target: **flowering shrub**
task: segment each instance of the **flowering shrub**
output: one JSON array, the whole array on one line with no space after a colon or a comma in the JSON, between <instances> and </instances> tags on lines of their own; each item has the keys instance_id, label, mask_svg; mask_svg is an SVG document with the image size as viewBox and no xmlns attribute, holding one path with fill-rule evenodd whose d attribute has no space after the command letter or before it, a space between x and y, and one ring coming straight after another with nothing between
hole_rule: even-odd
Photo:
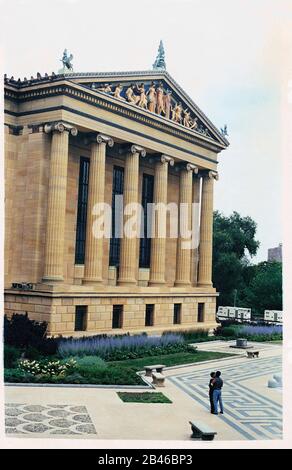
<instances>
[{"instance_id":1,"label":"flowering shrub","mask_svg":"<svg viewBox=\"0 0 292 470\"><path fill-rule=\"evenodd\" d=\"M29 374L35 375L43 375L51 377L54 376L63 376L68 373L72 372L75 367L77 363L74 359L70 359L66 362L56 361L43 362L34 360L35 361L23 360L19 361L19 365L18 366L20 370Z\"/></svg>"},{"instance_id":2,"label":"flowering shrub","mask_svg":"<svg viewBox=\"0 0 292 470\"><path fill-rule=\"evenodd\" d=\"M105 360L118 360L136 358L146 355L150 355L175 352L186 350L187 347L182 336L178 334L168 334L160 337L150 337L143 335L126 336L118 338L112 337L105 338L91 337L76 338L60 340L58 352L61 357L90 355L92 356L96 355Z\"/></svg>"},{"instance_id":3,"label":"flowering shrub","mask_svg":"<svg viewBox=\"0 0 292 470\"><path fill-rule=\"evenodd\" d=\"M257 326L246 325L240 328L238 332L240 336L243 336L252 339L264 341L282 339L282 331L283 333L282 325Z\"/></svg>"}]
</instances>

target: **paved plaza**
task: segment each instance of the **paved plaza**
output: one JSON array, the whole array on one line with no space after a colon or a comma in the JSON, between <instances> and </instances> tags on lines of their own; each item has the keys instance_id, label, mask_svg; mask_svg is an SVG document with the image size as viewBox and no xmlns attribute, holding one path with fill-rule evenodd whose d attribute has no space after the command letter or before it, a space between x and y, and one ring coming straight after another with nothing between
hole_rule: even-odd
<instances>
[{"instance_id":1,"label":"paved plaza","mask_svg":"<svg viewBox=\"0 0 292 470\"><path fill-rule=\"evenodd\" d=\"M28 386L6 386L6 429L7 437L26 437L107 439L179 440L190 441L190 429L189 420L203 422L213 428L217 433L216 440L265 440L282 438L282 390L267 388L267 381L276 373L281 373L282 351L281 345L265 344L255 344L256 350L260 350L260 357L256 359L248 359L244 351L230 349L228 343L219 341L199 344L197 349L235 352L236 356L224 359L165 369L166 383L165 388L158 388L174 403L170 404L155 404L123 403L117 394L118 388L103 388ZM215 416L209 413L208 392L209 372L217 369L221 370L224 381L223 396L225 408L224 415Z\"/></svg>"}]
</instances>

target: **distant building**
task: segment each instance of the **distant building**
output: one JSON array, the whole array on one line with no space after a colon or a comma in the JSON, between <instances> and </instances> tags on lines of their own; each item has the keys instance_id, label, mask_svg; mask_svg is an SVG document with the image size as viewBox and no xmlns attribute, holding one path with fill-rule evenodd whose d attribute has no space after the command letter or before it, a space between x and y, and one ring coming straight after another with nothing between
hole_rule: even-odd
<instances>
[{"instance_id":1,"label":"distant building","mask_svg":"<svg viewBox=\"0 0 292 470\"><path fill-rule=\"evenodd\" d=\"M282 243L281 245L280 243L278 247L268 249L268 260L269 262L274 261L282 262Z\"/></svg>"}]
</instances>

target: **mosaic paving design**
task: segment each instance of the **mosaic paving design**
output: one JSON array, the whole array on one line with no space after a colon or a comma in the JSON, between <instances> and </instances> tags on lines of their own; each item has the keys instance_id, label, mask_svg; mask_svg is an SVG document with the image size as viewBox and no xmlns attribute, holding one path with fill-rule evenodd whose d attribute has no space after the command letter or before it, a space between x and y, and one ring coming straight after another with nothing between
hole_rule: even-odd
<instances>
[{"instance_id":1,"label":"mosaic paving design","mask_svg":"<svg viewBox=\"0 0 292 470\"><path fill-rule=\"evenodd\" d=\"M282 439L282 406L270 398L256 392L255 388L249 388L247 381L268 374L271 378L274 373L281 373L281 356L266 358L249 360L243 363L221 366L220 367L224 381L223 393L224 411L224 415L217 417L238 431L246 439ZM209 410L208 396L207 391L210 371L212 366L205 369L201 369L196 372L178 374L167 378L169 380L208 410Z\"/></svg>"},{"instance_id":2,"label":"mosaic paving design","mask_svg":"<svg viewBox=\"0 0 292 470\"><path fill-rule=\"evenodd\" d=\"M45 436L52 435L96 435L96 431L85 406L67 405L40 405L11 403L5 404L5 428L7 434L23 434L40 433Z\"/></svg>"}]
</instances>

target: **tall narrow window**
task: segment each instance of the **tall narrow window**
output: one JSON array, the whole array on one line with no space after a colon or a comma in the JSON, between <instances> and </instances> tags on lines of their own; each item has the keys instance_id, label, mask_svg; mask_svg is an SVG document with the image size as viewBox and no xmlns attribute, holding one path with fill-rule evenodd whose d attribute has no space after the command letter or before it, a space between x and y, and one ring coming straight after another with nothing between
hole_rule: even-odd
<instances>
[{"instance_id":1,"label":"tall narrow window","mask_svg":"<svg viewBox=\"0 0 292 470\"><path fill-rule=\"evenodd\" d=\"M87 327L87 306L82 306L76 306L75 311L75 331L85 331Z\"/></svg>"},{"instance_id":2,"label":"tall narrow window","mask_svg":"<svg viewBox=\"0 0 292 470\"><path fill-rule=\"evenodd\" d=\"M151 239L151 238L146 236L148 231L150 234L150 227L148 225L150 218L148 214L148 208L147 204L153 203L153 197L154 177L151 175L143 174L142 195L142 205L143 209L142 216L144 220L142 225L143 229L143 233L141 235L140 242L139 265L140 267L149 268L150 266Z\"/></svg>"},{"instance_id":3,"label":"tall narrow window","mask_svg":"<svg viewBox=\"0 0 292 470\"><path fill-rule=\"evenodd\" d=\"M154 304L148 304L146 305L145 318L145 326L153 326L154 322Z\"/></svg>"},{"instance_id":4,"label":"tall narrow window","mask_svg":"<svg viewBox=\"0 0 292 470\"><path fill-rule=\"evenodd\" d=\"M204 322L204 308L205 304L203 303L198 303L198 322Z\"/></svg>"},{"instance_id":5,"label":"tall narrow window","mask_svg":"<svg viewBox=\"0 0 292 470\"><path fill-rule=\"evenodd\" d=\"M75 256L75 264L84 264L85 254L86 230L87 209L88 195L89 171L89 159L81 156L80 161L79 180L78 199L77 216L76 233Z\"/></svg>"},{"instance_id":6,"label":"tall narrow window","mask_svg":"<svg viewBox=\"0 0 292 470\"><path fill-rule=\"evenodd\" d=\"M180 324L181 322L181 304L174 304L174 312L173 323L176 324Z\"/></svg>"},{"instance_id":7,"label":"tall narrow window","mask_svg":"<svg viewBox=\"0 0 292 470\"><path fill-rule=\"evenodd\" d=\"M112 327L113 329L122 328L123 324L123 305L113 305L112 320Z\"/></svg>"},{"instance_id":8,"label":"tall narrow window","mask_svg":"<svg viewBox=\"0 0 292 470\"><path fill-rule=\"evenodd\" d=\"M118 210L116 202L116 196L123 194L124 169L120 167L114 166L113 171L113 178L112 201L112 233L110 243L110 257L109 262L110 266L119 266L120 244L120 238L118 233L116 233L118 228L118 219L122 220L122 207Z\"/></svg>"}]
</instances>

